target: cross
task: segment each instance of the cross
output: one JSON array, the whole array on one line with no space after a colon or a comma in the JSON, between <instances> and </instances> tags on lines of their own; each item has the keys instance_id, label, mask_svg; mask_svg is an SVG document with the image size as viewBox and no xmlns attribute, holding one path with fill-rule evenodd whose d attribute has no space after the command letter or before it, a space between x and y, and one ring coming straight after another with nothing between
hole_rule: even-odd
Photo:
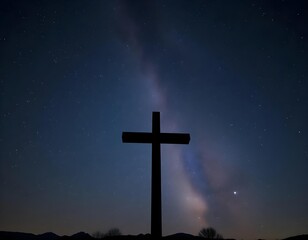
<instances>
[{"instance_id":1,"label":"cross","mask_svg":"<svg viewBox=\"0 0 308 240\"><path fill-rule=\"evenodd\" d=\"M160 238L162 237L162 220L161 197L161 153L160 144L189 144L190 138L190 134L178 133L160 133L160 112L152 112L152 132L122 132L122 141L125 143L147 143L152 144L152 176L151 205L151 234L153 237Z\"/></svg>"}]
</instances>

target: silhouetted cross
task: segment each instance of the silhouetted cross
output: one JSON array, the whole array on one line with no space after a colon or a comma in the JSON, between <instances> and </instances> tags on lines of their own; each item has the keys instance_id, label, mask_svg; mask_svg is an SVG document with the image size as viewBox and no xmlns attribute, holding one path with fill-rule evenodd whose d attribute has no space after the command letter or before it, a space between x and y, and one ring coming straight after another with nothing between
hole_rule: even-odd
<instances>
[{"instance_id":1,"label":"silhouetted cross","mask_svg":"<svg viewBox=\"0 0 308 240\"><path fill-rule=\"evenodd\" d=\"M151 232L152 236L157 237L162 237L162 220L161 197L161 155L160 144L189 144L190 138L190 134L178 133L160 133L160 112L153 112L152 117L152 133L148 132L122 132L122 141L125 143L152 143L152 173L151 212Z\"/></svg>"}]
</instances>

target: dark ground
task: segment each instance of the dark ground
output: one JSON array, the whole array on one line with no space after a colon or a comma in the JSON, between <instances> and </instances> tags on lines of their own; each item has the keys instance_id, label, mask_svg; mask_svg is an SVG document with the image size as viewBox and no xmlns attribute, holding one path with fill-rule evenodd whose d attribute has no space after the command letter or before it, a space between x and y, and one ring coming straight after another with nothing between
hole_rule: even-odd
<instances>
[{"instance_id":1,"label":"dark ground","mask_svg":"<svg viewBox=\"0 0 308 240\"><path fill-rule=\"evenodd\" d=\"M46 233L38 235L27 233L14 232L0 231L0 240L94 240L97 238L94 238L88 234L83 232L77 233L71 236L59 236L53 233ZM139 235L130 235L112 236L102 238L108 240L144 240L142 239L148 240L153 239L150 234L141 234ZM188 234L182 233L178 233L176 234L163 237L163 239L168 240L182 240L180 239L188 240L193 239L195 240L206 239ZM308 240L308 234L300 235L289 237L282 240ZM233 239L224 239L227 240L235 240Z\"/></svg>"}]
</instances>

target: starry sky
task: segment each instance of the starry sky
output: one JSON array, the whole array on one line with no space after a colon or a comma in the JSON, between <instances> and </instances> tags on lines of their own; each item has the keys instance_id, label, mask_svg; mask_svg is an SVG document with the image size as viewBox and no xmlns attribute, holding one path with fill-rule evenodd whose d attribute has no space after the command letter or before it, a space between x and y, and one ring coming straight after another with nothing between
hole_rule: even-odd
<instances>
[{"instance_id":1,"label":"starry sky","mask_svg":"<svg viewBox=\"0 0 308 240\"><path fill-rule=\"evenodd\" d=\"M122 131L151 131L152 111L161 111L161 129L165 132L187 132L191 134L190 145L162 145L162 169L163 235L181 232L197 234L201 228L211 226L225 237L242 239L279 238L306 233L308 228L308 93L308 41L308 1L207 1L203 0L137 1L41 1L3 0L0 6L0 230L39 233L51 231L61 235L84 231L91 233L97 230L104 231L116 226L125 234L149 233L150 226L151 146L147 144L123 144L121 138Z\"/></svg>"}]
</instances>

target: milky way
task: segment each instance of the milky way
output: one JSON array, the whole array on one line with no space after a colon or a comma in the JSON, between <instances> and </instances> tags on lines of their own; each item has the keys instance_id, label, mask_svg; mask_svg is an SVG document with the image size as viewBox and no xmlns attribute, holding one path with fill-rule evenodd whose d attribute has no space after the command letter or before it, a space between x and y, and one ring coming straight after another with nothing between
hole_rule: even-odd
<instances>
[{"instance_id":1,"label":"milky way","mask_svg":"<svg viewBox=\"0 0 308 240\"><path fill-rule=\"evenodd\" d=\"M209 226L207 219L208 198L211 199L212 206L216 208L215 214L215 218L219 223L221 212L232 212L233 205L227 205L231 198L235 198L232 195L232 187L236 189L238 187L228 172L227 167L221 163L220 159L215 159L207 154L207 146L198 141L192 141L193 146L186 147L176 146L169 146L164 148L163 157L163 166L165 167L163 175L165 180L163 193L177 202L176 206L173 210L179 212L176 218L184 216L186 217L185 225L171 218L166 214L164 221L167 222L166 233L170 233L178 231L192 231L196 232L205 226ZM124 42L130 46L134 46L132 50L140 68L140 75L150 101L153 111L162 111L162 126L169 131L176 132L180 131L179 123L175 117L172 117L175 111L168 106L168 91L163 86L163 80L159 74L159 64L155 64L150 55L146 51L139 36L140 34L137 29L141 29L136 20L130 14L127 10L125 5L120 5L119 9L124 9L127 11L121 12L121 16L125 16L120 23L125 32ZM177 117L185 121L185 117L180 112ZM239 217L231 213L226 213L232 217ZM169 212L170 206L163 210ZM221 193L225 190L230 192Z\"/></svg>"}]
</instances>

